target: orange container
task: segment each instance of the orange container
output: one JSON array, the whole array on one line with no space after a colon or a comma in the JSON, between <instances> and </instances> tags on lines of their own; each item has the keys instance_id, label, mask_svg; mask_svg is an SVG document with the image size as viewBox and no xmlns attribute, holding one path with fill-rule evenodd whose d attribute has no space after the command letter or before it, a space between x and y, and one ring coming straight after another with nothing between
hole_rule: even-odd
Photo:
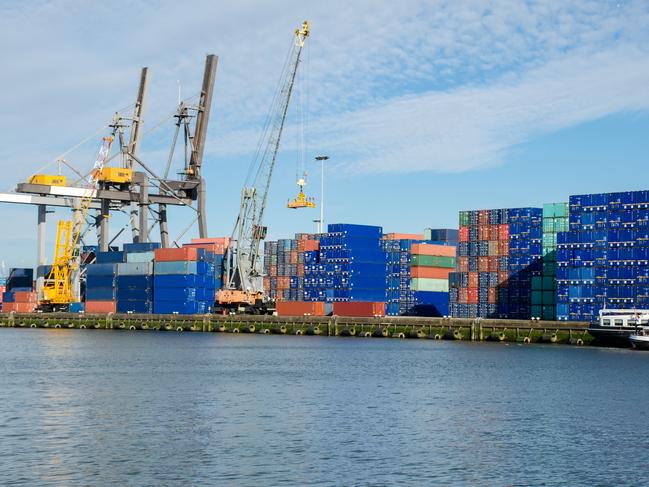
<instances>
[{"instance_id":1,"label":"orange container","mask_svg":"<svg viewBox=\"0 0 649 487\"><path fill-rule=\"evenodd\" d=\"M303 277L304 275L304 264L297 264L296 273L298 277Z\"/></svg>"},{"instance_id":2,"label":"orange container","mask_svg":"<svg viewBox=\"0 0 649 487\"><path fill-rule=\"evenodd\" d=\"M281 277L277 277L277 289L280 290L285 290L290 288L290 277L284 276L279 276Z\"/></svg>"},{"instance_id":3,"label":"orange container","mask_svg":"<svg viewBox=\"0 0 649 487\"><path fill-rule=\"evenodd\" d=\"M430 244L411 244L411 253L418 255L441 256L456 257L456 246L449 246Z\"/></svg>"},{"instance_id":4,"label":"orange container","mask_svg":"<svg viewBox=\"0 0 649 487\"><path fill-rule=\"evenodd\" d=\"M399 240L403 239L416 240L424 240L424 234L396 233L389 233L383 235L382 240Z\"/></svg>"},{"instance_id":5,"label":"orange container","mask_svg":"<svg viewBox=\"0 0 649 487\"><path fill-rule=\"evenodd\" d=\"M168 261L196 261L198 258L198 249L194 247L183 247L181 248L165 248L155 249L154 254L155 261L163 262ZM196 242L199 243L206 243L204 242Z\"/></svg>"},{"instance_id":6,"label":"orange container","mask_svg":"<svg viewBox=\"0 0 649 487\"><path fill-rule=\"evenodd\" d=\"M448 275L456 270L449 268L444 268L422 267L411 267L411 278L423 278L444 279L448 279Z\"/></svg>"},{"instance_id":7,"label":"orange container","mask_svg":"<svg viewBox=\"0 0 649 487\"><path fill-rule=\"evenodd\" d=\"M264 277L263 280L263 285L264 289L268 294L270 290L270 277Z\"/></svg>"},{"instance_id":8,"label":"orange container","mask_svg":"<svg viewBox=\"0 0 649 487\"><path fill-rule=\"evenodd\" d=\"M488 291L488 302L489 304L493 304L497 303L497 288L489 288Z\"/></svg>"},{"instance_id":9,"label":"orange container","mask_svg":"<svg viewBox=\"0 0 649 487\"><path fill-rule=\"evenodd\" d=\"M270 276L272 277L276 277L277 275L277 266L270 266Z\"/></svg>"},{"instance_id":10,"label":"orange container","mask_svg":"<svg viewBox=\"0 0 649 487\"><path fill-rule=\"evenodd\" d=\"M16 291L14 294L14 299L16 303L37 303L38 299L38 295L36 292L20 291Z\"/></svg>"},{"instance_id":11,"label":"orange container","mask_svg":"<svg viewBox=\"0 0 649 487\"><path fill-rule=\"evenodd\" d=\"M468 287L471 288L477 288L478 286L478 272L469 272L468 275Z\"/></svg>"},{"instance_id":12,"label":"orange container","mask_svg":"<svg viewBox=\"0 0 649 487\"><path fill-rule=\"evenodd\" d=\"M487 256L482 256L478 257L478 271L481 272L488 272L489 270L489 261Z\"/></svg>"},{"instance_id":13,"label":"orange container","mask_svg":"<svg viewBox=\"0 0 649 487\"><path fill-rule=\"evenodd\" d=\"M499 240L498 251L498 255L504 256L508 256L509 254L509 240L501 240L500 242Z\"/></svg>"},{"instance_id":14,"label":"orange container","mask_svg":"<svg viewBox=\"0 0 649 487\"><path fill-rule=\"evenodd\" d=\"M277 315L282 316L302 316L306 315L319 316L325 316L325 302L313 302L291 301L278 301L276 304Z\"/></svg>"},{"instance_id":15,"label":"orange container","mask_svg":"<svg viewBox=\"0 0 649 487\"><path fill-rule=\"evenodd\" d=\"M491 230L491 226L489 225L482 225L478 227L478 239L481 240L489 240L490 238Z\"/></svg>"},{"instance_id":16,"label":"orange container","mask_svg":"<svg viewBox=\"0 0 649 487\"><path fill-rule=\"evenodd\" d=\"M298 262L298 251L294 250L291 250L289 256L289 263L292 264L297 264Z\"/></svg>"},{"instance_id":17,"label":"orange container","mask_svg":"<svg viewBox=\"0 0 649 487\"><path fill-rule=\"evenodd\" d=\"M304 251L315 251L319 250L320 242L316 240L305 240L304 249Z\"/></svg>"},{"instance_id":18,"label":"orange container","mask_svg":"<svg viewBox=\"0 0 649 487\"><path fill-rule=\"evenodd\" d=\"M183 244L183 248L201 248L219 255L223 255L227 249L223 244L213 243L190 243L188 244Z\"/></svg>"},{"instance_id":19,"label":"orange container","mask_svg":"<svg viewBox=\"0 0 649 487\"><path fill-rule=\"evenodd\" d=\"M469 227L467 226L460 226L459 231L459 242L468 242L469 240Z\"/></svg>"},{"instance_id":20,"label":"orange container","mask_svg":"<svg viewBox=\"0 0 649 487\"><path fill-rule=\"evenodd\" d=\"M212 243L222 245L227 247L230 241L230 237L219 237L215 238L195 238L191 240L191 243L196 243L200 244L205 243Z\"/></svg>"},{"instance_id":21,"label":"orange container","mask_svg":"<svg viewBox=\"0 0 649 487\"><path fill-rule=\"evenodd\" d=\"M305 240L298 240L297 243L297 251L301 253L301 252L305 252L304 251Z\"/></svg>"},{"instance_id":22,"label":"orange container","mask_svg":"<svg viewBox=\"0 0 649 487\"><path fill-rule=\"evenodd\" d=\"M467 288L459 288L458 291L458 303L461 304L467 304L468 300L468 295Z\"/></svg>"},{"instance_id":23,"label":"orange container","mask_svg":"<svg viewBox=\"0 0 649 487\"><path fill-rule=\"evenodd\" d=\"M508 287L509 273L506 271L501 271L499 272L498 273L498 286L501 287Z\"/></svg>"},{"instance_id":24,"label":"orange container","mask_svg":"<svg viewBox=\"0 0 649 487\"><path fill-rule=\"evenodd\" d=\"M479 225L488 225L489 223L489 210L479 210L478 215L478 221Z\"/></svg>"},{"instance_id":25,"label":"orange container","mask_svg":"<svg viewBox=\"0 0 649 487\"><path fill-rule=\"evenodd\" d=\"M85 301L85 313L116 313L116 301Z\"/></svg>"},{"instance_id":26,"label":"orange container","mask_svg":"<svg viewBox=\"0 0 649 487\"><path fill-rule=\"evenodd\" d=\"M7 313L12 312L25 313L29 313L34 311L37 306L37 303L23 302L15 302L11 303L3 303L2 308L2 312Z\"/></svg>"},{"instance_id":27,"label":"orange container","mask_svg":"<svg viewBox=\"0 0 649 487\"><path fill-rule=\"evenodd\" d=\"M490 225L489 236L489 240L495 241L499 240L498 239L499 232L498 225Z\"/></svg>"},{"instance_id":28,"label":"orange container","mask_svg":"<svg viewBox=\"0 0 649 487\"><path fill-rule=\"evenodd\" d=\"M460 256L457 260L458 264L458 271L461 272L468 272L468 257L464 256Z\"/></svg>"},{"instance_id":29,"label":"orange container","mask_svg":"<svg viewBox=\"0 0 649 487\"><path fill-rule=\"evenodd\" d=\"M337 302L333 303L333 314L338 316L353 317L364 317L385 316L385 302L357 302L351 301L349 302Z\"/></svg>"},{"instance_id":30,"label":"orange container","mask_svg":"<svg viewBox=\"0 0 649 487\"><path fill-rule=\"evenodd\" d=\"M476 287L469 287L471 288L467 288L467 303L470 304L477 304L478 302L478 288Z\"/></svg>"},{"instance_id":31,"label":"orange container","mask_svg":"<svg viewBox=\"0 0 649 487\"><path fill-rule=\"evenodd\" d=\"M491 272L498 272L499 268L499 260L497 256L489 256L488 259L488 271Z\"/></svg>"},{"instance_id":32,"label":"orange container","mask_svg":"<svg viewBox=\"0 0 649 487\"><path fill-rule=\"evenodd\" d=\"M502 225L498 225L498 240L508 240L509 238L509 225L507 224L500 224Z\"/></svg>"}]
</instances>

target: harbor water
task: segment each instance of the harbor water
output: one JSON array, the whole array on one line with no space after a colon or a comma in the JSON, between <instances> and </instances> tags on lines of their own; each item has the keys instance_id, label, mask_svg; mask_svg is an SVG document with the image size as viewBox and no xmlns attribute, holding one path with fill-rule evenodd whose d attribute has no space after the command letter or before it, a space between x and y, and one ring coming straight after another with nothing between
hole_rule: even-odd
<instances>
[{"instance_id":1,"label":"harbor water","mask_svg":"<svg viewBox=\"0 0 649 487\"><path fill-rule=\"evenodd\" d=\"M76 330L1 329L0 334L0 474L3 485L481 485L646 485L646 465L649 458L646 411L649 400L649 352L587 347L411 340Z\"/></svg>"}]
</instances>

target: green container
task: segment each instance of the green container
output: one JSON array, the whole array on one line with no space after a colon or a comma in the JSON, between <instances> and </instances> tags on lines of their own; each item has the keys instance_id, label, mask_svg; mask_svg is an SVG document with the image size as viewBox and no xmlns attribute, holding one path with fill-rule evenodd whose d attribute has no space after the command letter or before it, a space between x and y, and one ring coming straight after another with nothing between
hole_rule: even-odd
<instances>
[{"instance_id":1,"label":"green container","mask_svg":"<svg viewBox=\"0 0 649 487\"><path fill-rule=\"evenodd\" d=\"M554 232L556 233L561 232L565 232L569 230L569 221L567 217L561 217L563 218L558 218L554 219Z\"/></svg>"},{"instance_id":2,"label":"green container","mask_svg":"<svg viewBox=\"0 0 649 487\"><path fill-rule=\"evenodd\" d=\"M556 320L556 306L550 305L545 305L543 306L542 307L542 319L545 320Z\"/></svg>"},{"instance_id":3,"label":"green container","mask_svg":"<svg viewBox=\"0 0 649 487\"><path fill-rule=\"evenodd\" d=\"M569 215L569 204L566 202L562 203L555 203L554 206L554 216L556 217L563 218L567 218Z\"/></svg>"},{"instance_id":4,"label":"green container","mask_svg":"<svg viewBox=\"0 0 649 487\"><path fill-rule=\"evenodd\" d=\"M531 285L533 290L542 290L543 288L543 278L539 276L533 276L531 280Z\"/></svg>"},{"instance_id":5,"label":"green container","mask_svg":"<svg viewBox=\"0 0 649 487\"><path fill-rule=\"evenodd\" d=\"M554 277L552 276L543 276L543 289L546 290L554 290L555 288L556 282Z\"/></svg>"},{"instance_id":6,"label":"green container","mask_svg":"<svg viewBox=\"0 0 649 487\"><path fill-rule=\"evenodd\" d=\"M546 260L544 256L543 269L543 273L544 277L547 276L552 276L552 277L556 276L556 262L547 260Z\"/></svg>"},{"instance_id":7,"label":"green container","mask_svg":"<svg viewBox=\"0 0 649 487\"><path fill-rule=\"evenodd\" d=\"M554 218L554 204L552 203L545 203L547 204L543 204L543 218L545 219L549 219Z\"/></svg>"},{"instance_id":8,"label":"green container","mask_svg":"<svg viewBox=\"0 0 649 487\"><path fill-rule=\"evenodd\" d=\"M542 318L542 306L540 305L532 305L531 310L531 317L536 318Z\"/></svg>"},{"instance_id":9,"label":"green container","mask_svg":"<svg viewBox=\"0 0 649 487\"><path fill-rule=\"evenodd\" d=\"M460 226L464 226L469 225L469 212L467 211L460 211L459 214L459 222Z\"/></svg>"},{"instance_id":10,"label":"green container","mask_svg":"<svg viewBox=\"0 0 649 487\"><path fill-rule=\"evenodd\" d=\"M542 229L544 234L554 232L554 219L552 218L548 218L544 217L543 220L543 227Z\"/></svg>"},{"instance_id":11,"label":"green container","mask_svg":"<svg viewBox=\"0 0 649 487\"><path fill-rule=\"evenodd\" d=\"M556 262L556 248L552 247L543 247L543 258L544 262Z\"/></svg>"},{"instance_id":12,"label":"green container","mask_svg":"<svg viewBox=\"0 0 649 487\"><path fill-rule=\"evenodd\" d=\"M542 238L542 242L543 246L554 247L556 247L557 243L557 238L556 233L545 233L544 231Z\"/></svg>"},{"instance_id":13,"label":"green container","mask_svg":"<svg viewBox=\"0 0 649 487\"><path fill-rule=\"evenodd\" d=\"M439 256L434 256L413 254L411 260L411 266L439 267L440 268L456 268L456 261L455 257Z\"/></svg>"},{"instance_id":14,"label":"green container","mask_svg":"<svg viewBox=\"0 0 649 487\"><path fill-rule=\"evenodd\" d=\"M447 279L439 279L417 278L413 278L410 283L410 287L412 291L418 291L441 292L449 292L449 287Z\"/></svg>"},{"instance_id":15,"label":"green container","mask_svg":"<svg viewBox=\"0 0 649 487\"><path fill-rule=\"evenodd\" d=\"M539 306L543 304L543 291L541 291L533 290L531 294L531 302L533 306L535 305L539 305Z\"/></svg>"},{"instance_id":16,"label":"green container","mask_svg":"<svg viewBox=\"0 0 649 487\"><path fill-rule=\"evenodd\" d=\"M556 299L555 292L551 290L550 291L544 290L543 293L542 300L542 304L545 305L552 305L556 304Z\"/></svg>"}]
</instances>

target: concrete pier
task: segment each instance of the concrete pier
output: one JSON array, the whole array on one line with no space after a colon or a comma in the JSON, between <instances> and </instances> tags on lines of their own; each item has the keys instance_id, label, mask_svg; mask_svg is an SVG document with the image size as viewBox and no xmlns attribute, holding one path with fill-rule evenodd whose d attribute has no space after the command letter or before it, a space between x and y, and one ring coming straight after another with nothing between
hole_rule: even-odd
<instances>
[{"instance_id":1,"label":"concrete pier","mask_svg":"<svg viewBox=\"0 0 649 487\"><path fill-rule=\"evenodd\" d=\"M303 316L305 317L291 317L241 315L181 315L113 314L35 313L21 314L13 313L0 314L0 327L96 329L196 332L247 333L298 335L341 336L364 338L440 339L451 340L512 342L519 343L542 343L584 345L592 344L594 338L587 333L588 322L514 320L399 317L365 318Z\"/></svg>"}]
</instances>

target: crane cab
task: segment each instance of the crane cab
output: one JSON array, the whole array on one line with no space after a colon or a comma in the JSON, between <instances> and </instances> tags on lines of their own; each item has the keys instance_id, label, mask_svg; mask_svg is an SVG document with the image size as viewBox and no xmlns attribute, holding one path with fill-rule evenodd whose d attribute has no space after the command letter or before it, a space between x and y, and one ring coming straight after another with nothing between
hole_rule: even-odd
<instances>
[{"instance_id":1,"label":"crane cab","mask_svg":"<svg viewBox=\"0 0 649 487\"><path fill-rule=\"evenodd\" d=\"M127 168L103 167L99 173L98 177L98 181L106 183L119 184L126 184L132 182L132 170Z\"/></svg>"},{"instance_id":2,"label":"crane cab","mask_svg":"<svg viewBox=\"0 0 649 487\"><path fill-rule=\"evenodd\" d=\"M41 174L37 174L31 176L28 182L30 184L38 185L55 186L67 186L67 180L66 176Z\"/></svg>"}]
</instances>

